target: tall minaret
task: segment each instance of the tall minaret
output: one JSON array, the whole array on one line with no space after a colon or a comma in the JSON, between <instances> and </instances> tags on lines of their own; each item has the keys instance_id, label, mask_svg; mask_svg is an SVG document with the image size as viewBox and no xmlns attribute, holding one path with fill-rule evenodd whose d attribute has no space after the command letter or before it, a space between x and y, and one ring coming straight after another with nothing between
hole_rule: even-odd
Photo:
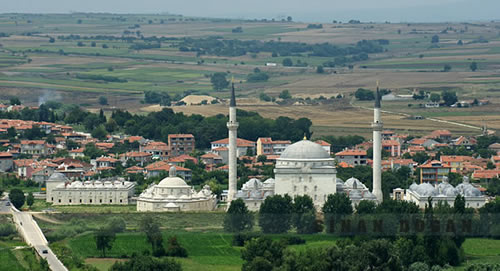
<instances>
[{"instance_id":1,"label":"tall minaret","mask_svg":"<svg viewBox=\"0 0 500 271\"><path fill-rule=\"evenodd\" d=\"M383 200L383 196L381 186L381 164L382 144L381 133L383 128L383 124L381 120L381 98L378 81L377 82L377 87L375 95L374 118L374 122L372 123L373 133L373 193L377 199L380 204Z\"/></svg>"},{"instance_id":2,"label":"tall minaret","mask_svg":"<svg viewBox=\"0 0 500 271\"><path fill-rule=\"evenodd\" d=\"M237 129L239 125L236 119L236 103L234 86L234 82L232 82L231 98L230 102L229 113L229 121L227 125L229 132L229 152L228 156L229 168L229 188L227 202L229 203L235 198L237 190Z\"/></svg>"}]
</instances>

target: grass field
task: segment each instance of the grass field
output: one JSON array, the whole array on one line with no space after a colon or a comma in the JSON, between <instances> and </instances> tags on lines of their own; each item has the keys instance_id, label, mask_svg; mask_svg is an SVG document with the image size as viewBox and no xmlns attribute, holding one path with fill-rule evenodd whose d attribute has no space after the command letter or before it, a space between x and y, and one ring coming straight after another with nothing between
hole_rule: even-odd
<instances>
[{"instance_id":1,"label":"grass field","mask_svg":"<svg viewBox=\"0 0 500 271\"><path fill-rule=\"evenodd\" d=\"M229 96L229 91L214 92L206 75L216 72L229 72L237 79L238 98L257 98L261 92L275 97L286 88L295 96L334 95L339 93L349 96L359 87L373 88L377 80L395 93L410 93L415 89L433 89L437 91L448 88L458 89L459 99L480 98L489 99L493 105L500 102L500 39L497 34L500 23L490 22L478 24L457 23L383 24L324 24L323 29L307 29L307 24L290 22L256 22L202 18L191 18L174 15L61 14L57 15L17 14L0 14L0 31L10 36L0 38L0 99L18 96L27 104L38 105L40 97L45 95L65 103L75 103L74 95L78 95L78 104L92 110L100 109L97 99L101 94L108 97L109 105L105 109L122 108L141 113L150 109L141 103L144 90L164 91L173 95L189 91L224 98ZM353 69L341 66L325 69L325 74L317 74L315 67L333 59L305 54L289 56L295 63L299 61L308 63L308 67L284 67L280 65L285 56L272 57L268 52L229 57L212 55L198 55L194 52L181 52L174 46L181 41L169 40L162 42L161 47L142 50L131 49L128 42L121 40L100 39L97 35L138 37L137 31L146 38L154 36L171 38L220 36L226 39L290 41L312 43L329 42L343 47L363 40L386 39L390 42L385 52L369 55L369 60L355 63ZM316 135L332 134L337 135L358 133L368 137L370 126L365 112L347 105L333 107L313 106L309 108L280 106L260 107L260 101L242 108L258 111L269 117L285 116L307 116L311 118ZM425 116L474 124L482 114L492 116L498 112L482 107L472 114L447 109L436 112L425 112L408 108L406 103L384 103L391 111L419 113ZM383 117L388 128L406 131L420 131L422 126L430 130L440 126L427 121L419 122L406 121L392 115ZM175 107L176 111L209 115L228 112L225 107ZM256 67L269 73L272 78L266 83L246 83L245 78ZM121 83L77 78L79 74L112 76L127 81ZM484 120L494 129L500 128L500 119L489 117ZM476 132L452 125L443 127L468 135ZM81 35L80 39L62 40L57 36ZM430 41L433 34L439 34L440 43L434 46ZM478 70L471 73L469 66L472 61L478 62ZM450 72L441 72L445 64L453 66ZM232 28L242 27L243 33L233 33ZM265 67L268 62L278 63L278 67ZM457 45L458 40L462 40L463 45ZM50 36L56 39L50 43Z\"/></svg>"},{"instance_id":2,"label":"grass field","mask_svg":"<svg viewBox=\"0 0 500 271\"><path fill-rule=\"evenodd\" d=\"M39 262L36 256L34 251L24 243L20 237L16 235L0 238L0 271L24 271L39 270ZM0 223L5 224L7 223L12 224L11 217L10 215L0 215Z\"/></svg>"}]
</instances>

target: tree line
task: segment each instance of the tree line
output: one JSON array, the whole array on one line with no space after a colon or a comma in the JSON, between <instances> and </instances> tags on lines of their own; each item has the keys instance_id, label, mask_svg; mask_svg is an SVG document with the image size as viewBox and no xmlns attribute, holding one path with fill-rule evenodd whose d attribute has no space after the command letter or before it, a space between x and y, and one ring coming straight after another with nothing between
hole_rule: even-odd
<instances>
[{"instance_id":1,"label":"tree line","mask_svg":"<svg viewBox=\"0 0 500 271\"><path fill-rule=\"evenodd\" d=\"M191 51L196 52L200 55L205 55L230 56L241 56L250 53L269 52L276 56L289 56L305 54L309 56L330 57L353 55L358 55L362 53L377 53L385 51L378 41L363 40L358 42L353 46L342 47L327 43L322 43L310 44L298 42L265 41L253 40L237 40L235 39L229 40L219 36L213 36L205 38L194 38L186 37L177 45L180 51Z\"/></svg>"},{"instance_id":2,"label":"tree line","mask_svg":"<svg viewBox=\"0 0 500 271\"><path fill-rule=\"evenodd\" d=\"M362 201L354 207L348 196L342 193L329 195L322 209L323 216L318 216L312 200L309 196L297 196L293 199L287 195L268 196L262 204L258 213L249 212L243 200L239 199L232 202L224 220L224 230L235 233L233 244L245 244L241 254L244 261L243 270L419 270L446 270L450 266L459 266L465 259L462 243L466 240L463 229L438 235L430 230L438 220L444 224L451 218L471 218L474 230L482 233L487 232L497 237L500 232L496 215L500 212L500 201L490 202L479 210L480 217L474 216L474 210L466 207L464 198L458 194L452 207L443 201L433 205L431 197L423 212L416 204L404 201L386 200L378 205L371 201ZM310 234L320 232L325 228L327 233L336 233L336 228L343 227L344 219L352 219L353 223L364 217L385 217L386 214L391 214L395 217L413 216L421 219L426 230L409 234L402 232L397 221L385 220L390 234L380 236L355 232L323 249L307 248L303 251L286 250L287 243L272 239L260 233L252 231L256 218L263 234L287 233L294 228L298 234ZM476 267L467 270L483 270Z\"/></svg>"}]
</instances>

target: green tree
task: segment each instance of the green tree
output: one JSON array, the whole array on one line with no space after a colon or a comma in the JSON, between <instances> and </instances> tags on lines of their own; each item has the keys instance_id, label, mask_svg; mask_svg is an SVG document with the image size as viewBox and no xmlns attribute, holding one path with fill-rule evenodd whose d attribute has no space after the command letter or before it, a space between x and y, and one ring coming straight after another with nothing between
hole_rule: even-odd
<instances>
[{"instance_id":1,"label":"green tree","mask_svg":"<svg viewBox=\"0 0 500 271\"><path fill-rule=\"evenodd\" d=\"M34 203L34 197L32 192L29 192L27 197L26 199L26 203L31 209L31 207Z\"/></svg>"},{"instance_id":2,"label":"green tree","mask_svg":"<svg viewBox=\"0 0 500 271\"><path fill-rule=\"evenodd\" d=\"M19 98L17 97L14 97L10 98L10 104L13 105L21 105L21 102Z\"/></svg>"},{"instance_id":3,"label":"green tree","mask_svg":"<svg viewBox=\"0 0 500 271\"><path fill-rule=\"evenodd\" d=\"M355 92L355 96L358 100L367 101L373 100L375 99L375 95L373 91L366 89L360 88Z\"/></svg>"},{"instance_id":4,"label":"green tree","mask_svg":"<svg viewBox=\"0 0 500 271\"><path fill-rule=\"evenodd\" d=\"M214 90L219 91L228 87L229 86L229 82L230 81L226 80L226 73L222 72L217 72L212 75L210 80L212 84Z\"/></svg>"},{"instance_id":5,"label":"green tree","mask_svg":"<svg viewBox=\"0 0 500 271\"><path fill-rule=\"evenodd\" d=\"M452 68L451 65L447 64L445 64L443 68L443 72L447 72L451 71Z\"/></svg>"},{"instance_id":6,"label":"green tree","mask_svg":"<svg viewBox=\"0 0 500 271\"><path fill-rule=\"evenodd\" d=\"M280 195L276 195L267 197L261 205L259 212L259 225L264 233L283 233L288 231L291 227L292 210L293 208L292 201L291 197L286 194L284 196Z\"/></svg>"},{"instance_id":7,"label":"green tree","mask_svg":"<svg viewBox=\"0 0 500 271\"><path fill-rule=\"evenodd\" d=\"M293 61L289 58L285 58L284 60L283 58L282 65L288 67L293 66Z\"/></svg>"},{"instance_id":8,"label":"green tree","mask_svg":"<svg viewBox=\"0 0 500 271\"><path fill-rule=\"evenodd\" d=\"M376 204L374 201L362 200L356 207L356 213L359 214L371 214L375 213L376 208Z\"/></svg>"},{"instance_id":9,"label":"green tree","mask_svg":"<svg viewBox=\"0 0 500 271\"><path fill-rule=\"evenodd\" d=\"M472 62L470 65L470 70L474 72L475 71L478 69L478 66L476 62Z\"/></svg>"},{"instance_id":10,"label":"green tree","mask_svg":"<svg viewBox=\"0 0 500 271\"><path fill-rule=\"evenodd\" d=\"M253 229L254 219L253 214L250 212L242 199L238 197L238 199L232 201L228 210L224 218L224 229L229 232L239 232Z\"/></svg>"},{"instance_id":11,"label":"green tree","mask_svg":"<svg viewBox=\"0 0 500 271\"><path fill-rule=\"evenodd\" d=\"M432 93L430 97L430 100L433 102L438 102L442 99L441 98L440 94L436 93Z\"/></svg>"},{"instance_id":12,"label":"green tree","mask_svg":"<svg viewBox=\"0 0 500 271\"><path fill-rule=\"evenodd\" d=\"M265 155L259 155L257 158L257 162L266 162L267 160L267 156Z\"/></svg>"},{"instance_id":13,"label":"green tree","mask_svg":"<svg viewBox=\"0 0 500 271\"><path fill-rule=\"evenodd\" d=\"M145 233L148 243L150 243L152 247L153 255L158 256L163 256L160 254L166 254L163 245L163 237L159 228L159 223L151 216L145 216L140 222L140 227L141 231Z\"/></svg>"},{"instance_id":14,"label":"green tree","mask_svg":"<svg viewBox=\"0 0 500 271\"><path fill-rule=\"evenodd\" d=\"M322 208L324 215L324 219L327 231L328 232L334 232L334 226L339 220L342 216L349 215L353 213L352 203L349 197L344 193L337 193L328 195L327 199Z\"/></svg>"},{"instance_id":15,"label":"green tree","mask_svg":"<svg viewBox=\"0 0 500 271\"><path fill-rule=\"evenodd\" d=\"M321 66L317 66L316 72L319 74L323 74L324 73L324 69L323 66L319 65Z\"/></svg>"},{"instance_id":16,"label":"green tree","mask_svg":"<svg viewBox=\"0 0 500 271\"><path fill-rule=\"evenodd\" d=\"M241 252L241 258L245 261L242 267L242 271L271 271L275 267L281 266L282 262L283 255L285 248L284 244L278 241L274 241L269 238L265 237L261 237L259 238L254 238L247 242Z\"/></svg>"},{"instance_id":17,"label":"green tree","mask_svg":"<svg viewBox=\"0 0 500 271\"><path fill-rule=\"evenodd\" d=\"M446 90L448 91L443 91L442 96L442 98L447 106L450 106L456 103L458 100L456 93L456 92Z\"/></svg>"},{"instance_id":18,"label":"green tree","mask_svg":"<svg viewBox=\"0 0 500 271\"><path fill-rule=\"evenodd\" d=\"M486 167L488 169L495 169L496 166L495 165L492 161L488 161Z\"/></svg>"},{"instance_id":19,"label":"green tree","mask_svg":"<svg viewBox=\"0 0 500 271\"><path fill-rule=\"evenodd\" d=\"M17 189L12 189L9 194L9 198L11 203L13 204L15 208L19 209L23 206L25 202L25 198L24 193L22 190L15 188Z\"/></svg>"},{"instance_id":20,"label":"green tree","mask_svg":"<svg viewBox=\"0 0 500 271\"><path fill-rule=\"evenodd\" d=\"M438 35L434 35L433 37L432 35L431 42L432 43L439 43L440 39Z\"/></svg>"},{"instance_id":21,"label":"green tree","mask_svg":"<svg viewBox=\"0 0 500 271\"><path fill-rule=\"evenodd\" d=\"M108 101L107 97L103 96L100 96L98 100L99 104L102 105L108 105Z\"/></svg>"},{"instance_id":22,"label":"green tree","mask_svg":"<svg viewBox=\"0 0 500 271\"><path fill-rule=\"evenodd\" d=\"M416 152L412 157L413 160L419 164L423 164L424 163L430 158L429 155L425 152Z\"/></svg>"},{"instance_id":23,"label":"green tree","mask_svg":"<svg viewBox=\"0 0 500 271\"><path fill-rule=\"evenodd\" d=\"M316 214L316 210L311 197L307 195L297 196L294 198L293 209L293 225L297 228L297 233L302 234L314 233L317 231Z\"/></svg>"},{"instance_id":24,"label":"green tree","mask_svg":"<svg viewBox=\"0 0 500 271\"><path fill-rule=\"evenodd\" d=\"M101 255L102 257L106 257L106 250L110 250L111 249L116 236L114 232L112 231L107 227L102 227L94 233L94 236L96 244L96 248L101 251Z\"/></svg>"},{"instance_id":25,"label":"green tree","mask_svg":"<svg viewBox=\"0 0 500 271\"><path fill-rule=\"evenodd\" d=\"M107 131L103 124L100 125L92 130L92 134L91 132L92 137L96 138L100 140L105 140L107 137Z\"/></svg>"},{"instance_id":26,"label":"green tree","mask_svg":"<svg viewBox=\"0 0 500 271\"><path fill-rule=\"evenodd\" d=\"M182 271L181 264L172 259L168 258L162 258L160 259L149 256L142 255L138 255L134 253L130 259L130 260L122 262L123 261L117 261L111 266L110 271L143 271L147 270L166 271Z\"/></svg>"},{"instance_id":27,"label":"green tree","mask_svg":"<svg viewBox=\"0 0 500 271\"><path fill-rule=\"evenodd\" d=\"M180 245L180 244L175 236L173 236L168 239L168 244L167 251L166 255L172 257L179 257L184 258L188 257L188 254L186 249Z\"/></svg>"},{"instance_id":28,"label":"green tree","mask_svg":"<svg viewBox=\"0 0 500 271\"><path fill-rule=\"evenodd\" d=\"M126 228L126 224L125 220L121 217L113 217L109 220L108 224L108 228L111 232L116 233L120 233L124 232Z\"/></svg>"},{"instance_id":29,"label":"green tree","mask_svg":"<svg viewBox=\"0 0 500 271\"><path fill-rule=\"evenodd\" d=\"M282 93L279 94L279 98L286 100L287 99L291 99L292 97L289 91L289 90L286 89L280 92Z\"/></svg>"}]
</instances>

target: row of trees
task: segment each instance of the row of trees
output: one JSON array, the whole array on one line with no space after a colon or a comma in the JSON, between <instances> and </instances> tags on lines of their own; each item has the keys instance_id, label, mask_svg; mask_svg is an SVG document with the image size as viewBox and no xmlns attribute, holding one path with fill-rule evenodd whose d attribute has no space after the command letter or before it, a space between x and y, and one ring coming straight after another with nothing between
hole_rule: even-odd
<instances>
[{"instance_id":1,"label":"row of trees","mask_svg":"<svg viewBox=\"0 0 500 271\"><path fill-rule=\"evenodd\" d=\"M219 36L213 36L206 38L194 38L186 37L178 45L180 50L197 52L199 54L205 54L223 56L241 56L250 53L254 53L265 52L272 53L276 56L288 56L305 54L313 56L328 57L332 57L353 55L374 53L382 52L384 50L378 41L370 41L364 40L357 42L354 46L342 47L327 43L310 44L297 42L284 42L249 40L226 40Z\"/></svg>"},{"instance_id":2,"label":"row of trees","mask_svg":"<svg viewBox=\"0 0 500 271\"><path fill-rule=\"evenodd\" d=\"M179 113L174 113L172 109L166 108L159 112L153 112L146 115L131 114L127 111L117 110L113 112L110 118L106 118L102 110L97 114L86 111L77 106L69 106L58 109L54 109L42 104L39 109L32 109L26 108L18 112L0 112L0 118L55 122L62 121L67 124L81 125L96 138L105 138L106 134L119 130L131 135L138 135L151 139L167 142L168 134L183 133L189 133L194 134L197 148L208 148L211 141L227 137L227 125L228 117L221 114L209 117L194 114L189 116ZM273 119L264 118L257 113L237 110L238 120L240 124L239 135L243 138L255 141L259 137L271 137L277 139L299 141L305 135L309 138L312 134L310 130L312 123L308 118L301 118L296 120L286 117L280 117ZM32 130L24 132L24 136L30 135L31 132L37 132L27 139L38 139L48 136L36 126ZM6 134L14 138L17 134L14 128Z\"/></svg>"}]
</instances>

